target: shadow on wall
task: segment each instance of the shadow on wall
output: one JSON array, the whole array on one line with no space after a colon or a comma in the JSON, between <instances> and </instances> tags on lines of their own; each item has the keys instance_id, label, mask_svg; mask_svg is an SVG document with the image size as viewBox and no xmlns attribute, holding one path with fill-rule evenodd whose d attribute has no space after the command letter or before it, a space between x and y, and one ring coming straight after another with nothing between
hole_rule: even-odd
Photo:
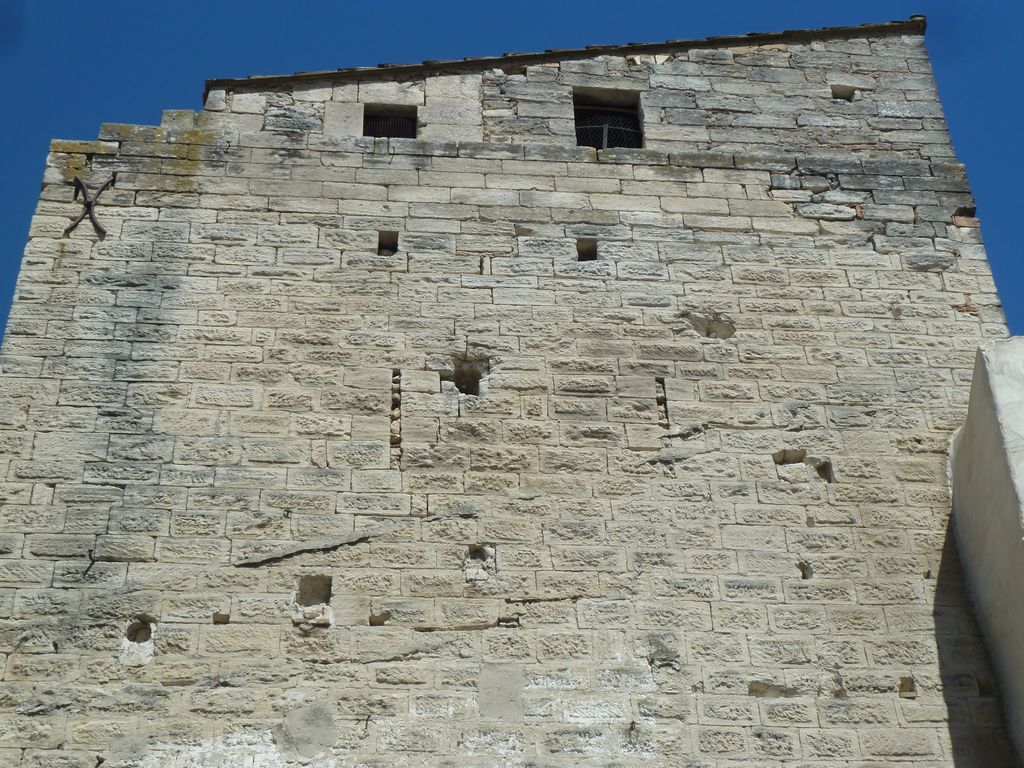
<instances>
[{"instance_id":1,"label":"shadow on wall","mask_svg":"<svg viewBox=\"0 0 1024 768\"><path fill-rule=\"evenodd\" d=\"M996 678L970 600L953 528L951 521L947 527L937 578L933 608L936 643L938 653L941 689L944 698L954 765L958 768L1015 768L1019 766L1008 736Z\"/></svg>"}]
</instances>

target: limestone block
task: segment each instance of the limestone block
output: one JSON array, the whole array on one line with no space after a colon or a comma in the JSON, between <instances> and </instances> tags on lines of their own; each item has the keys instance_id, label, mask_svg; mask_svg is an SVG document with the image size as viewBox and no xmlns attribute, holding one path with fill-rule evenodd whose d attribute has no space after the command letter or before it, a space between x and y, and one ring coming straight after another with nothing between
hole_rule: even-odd
<instances>
[{"instance_id":1,"label":"limestone block","mask_svg":"<svg viewBox=\"0 0 1024 768\"><path fill-rule=\"evenodd\" d=\"M358 96L359 103L368 104L411 106L418 106L424 104L424 82L391 82L385 81L375 82L369 81L359 83Z\"/></svg>"},{"instance_id":2,"label":"limestone block","mask_svg":"<svg viewBox=\"0 0 1024 768\"><path fill-rule=\"evenodd\" d=\"M482 81L482 75L474 73L468 73L459 75L437 76L428 77L425 82L425 95L426 99L441 98L461 99L465 100L469 99L478 100Z\"/></svg>"},{"instance_id":3,"label":"limestone block","mask_svg":"<svg viewBox=\"0 0 1024 768\"><path fill-rule=\"evenodd\" d=\"M483 718L499 720L506 723L521 721L524 715L523 690L525 686L525 676L521 665L504 663L486 663L481 666L478 688L478 710Z\"/></svg>"},{"instance_id":4,"label":"limestone block","mask_svg":"<svg viewBox=\"0 0 1024 768\"><path fill-rule=\"evenodd\" d=\"M360 103L330 102L325 105L325 111L323 129L324 134L343 136L361 136L363 132L363 108Z\"/></svg>"},{"instance_id":5,"label":"limestone block","mask_svg":"<svg viewBox=\"0 0 1024 768\"><path fill-rule=\"evenodd\" d=\"M267 98L265 94L253 92L247 93L232 93L230 99L230 108L232 112L247 113L261 113L265 111L267 103Z\"/></svg>"}]
</instances>

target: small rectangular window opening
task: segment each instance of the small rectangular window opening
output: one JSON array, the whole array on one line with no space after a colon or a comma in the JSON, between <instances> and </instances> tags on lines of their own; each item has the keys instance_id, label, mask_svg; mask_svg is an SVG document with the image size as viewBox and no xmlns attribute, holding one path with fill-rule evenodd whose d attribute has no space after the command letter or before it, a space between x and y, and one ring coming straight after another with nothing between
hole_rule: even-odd
<instances>
[{"instance_id":1,"label":"small rectangular window opening","mask_svg":"<svg viewBox=\"0 0 1024 768\"><path fill-rule=\"evenodd\" d=\"M573 100L577 145L603 149L615 147L643 148L643 137L638 92L610 89L574 88Z\"/></svg>"},{"instance_id":2,"label":"small rectangular window opening","mask_svg":"<svg viewBox=\"0 0 1024 768\"><path fill-rule=\"evenodd\" d=\"M396 138L417 138L417 111L415 106L379 105L364 104L363 135L369 137Z\"/></svg>"},{"instance_id":3,"label":"small rectangular window opening","mask_svg":"<svg viewBox=\"0 0 1024 768\"><path fill-rule=\"evenodd\" d=\"M576 240L577 258L578 261L593 261L597 259L597 240L589 238L580 238Z\"/></svg>"},{"instance_id":4,"label":"small rectangular window opening","mask_svg":"<svg viewBox=\"0 0 1024 768\"><path fill-rule=\"evenodd\" d=\"M398 251L399 232L395 231L378 231L378 239L377 254L383 256L390 256Z\"/></svg>"}]
</instances>

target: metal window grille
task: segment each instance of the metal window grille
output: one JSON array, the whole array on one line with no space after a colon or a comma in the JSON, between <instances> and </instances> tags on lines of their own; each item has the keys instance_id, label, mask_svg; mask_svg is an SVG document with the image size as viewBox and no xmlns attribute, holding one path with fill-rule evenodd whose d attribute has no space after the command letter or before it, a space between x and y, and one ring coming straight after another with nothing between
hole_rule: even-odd
<instances>
[{"instance_id":1,"label":"metal window grille","mask_svg":"<svg viewBox=\"0 0 1024 768\"><path fill-rule=\"evenodd\" d=\"M601 149L614 147L635 148L642 148L642 133L636 111L602 108L575 109L575 123L578 146L589 146Z\"/></svg>"},{"instance_id":2,"label":"metal window grille","mask_svg":"<svg viewBox=\"0 0 1024 768\"><path fill-rule=\"evenodd\" d=\"M364 116L364 136L395 138L416 138L416 120L415 116L395 115L374 115L370 114Z\"/></svg>"}]
</instances>

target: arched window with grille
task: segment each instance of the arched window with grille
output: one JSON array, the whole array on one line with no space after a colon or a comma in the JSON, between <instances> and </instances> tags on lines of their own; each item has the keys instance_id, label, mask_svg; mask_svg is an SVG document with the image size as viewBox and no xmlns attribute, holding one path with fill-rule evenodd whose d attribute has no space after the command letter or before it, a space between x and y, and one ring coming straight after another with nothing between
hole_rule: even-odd
<instances>
[{"instance_id":1,"label":"arched window with grille","mask_svg":"<svg viewBox=\"0 0 1024 768\"><path fill-rule=\"evenodd\" d=\"M635 111L606 108L585 108L575 110L575 123L578 146L589 146L601 149L616 147L641 148L643 144L638 116Z\"/></svg>"},{"instance_id":2,"label":"arched window with grille","mask_svg":"<svg viewBox=\"0 0 1024 768\"><path fill-rule=\"evenodd\" d=\"M577 145L604 149L616 147L629 148L643 148L643 135L636 93L623 91L575 90L573 96Z\"/></svg>"}]
</instances>

